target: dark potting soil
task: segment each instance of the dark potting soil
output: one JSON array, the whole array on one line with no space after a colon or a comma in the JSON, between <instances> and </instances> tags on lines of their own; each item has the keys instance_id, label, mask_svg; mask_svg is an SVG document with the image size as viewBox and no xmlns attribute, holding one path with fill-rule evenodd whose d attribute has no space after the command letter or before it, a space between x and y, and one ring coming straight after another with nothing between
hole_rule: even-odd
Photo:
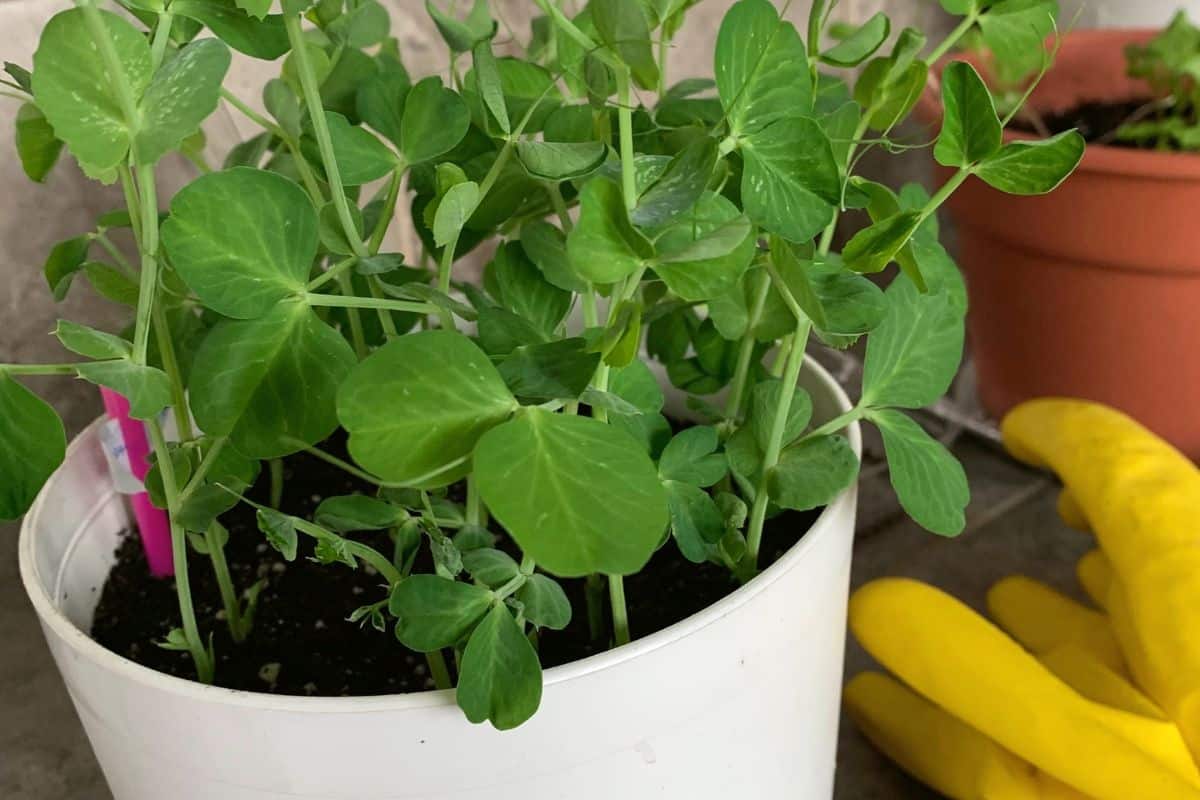
<instances>
[{"instance_id":1,"label":"dark potting soil","mask_svg":"<svg viewBox=\"0 0 1200 800\"><path fill-rule=\"evenodd\" d=\"M1118 140L1113 135L1122 125L1134 119L1151 101L1147 98L1117 103L1089 102L1064 112L1044 115L1042 120L1048 133L1053 135L1076 128L1089 144L1101 140L1107 145L1137 149L1151 148L1153 144ZM1021 114L1013 119L1013 127L1028 133L1037 133Z\"/></svg>"},{"instance_id":2,"label":"dark potting soil","mask_svg":"<svg viewBox=\"0 0 1200 800\"><path fill-rule=\"evenodd\" d=\"M302 536L298 559L289 563L267 545L257 527L253 508L242 504L221 518L230 532L226 555L235 584L241 591L260 579L267 581L259 596L253 630L246 641L234 644L225 623L219 593L208 556L189 550L189 575L201 631L212 634L217 658L216 684L226 688L294 695L333 696L394 694L433 688L424 657L404 648L392 634L346 621L355 608L383 599L380 577L364 566L354 570L341 565L321 565L309 560L312 541ZM123 536L96 611L92 629L93 638L111 651L158 671L189 679L196 678L189 655L156 646L180 621L173 580L151 578L136 531ZM641 573L626 578L627 605L634 638L657 632L715 603L738 587L726 569L712 564L696 565L684 560L673 543L666 544ZM309 518L324 496L368 492L370 488L309 454L286 458L282 511ZM585 580L563 580L574 611L571 624L563 631L543 631L538 646L545 667L571 662L606 649L603 643L592 642L588 626ZM820 512L782 514L768 522L764 536L763 567L775 561L804 535ZM352 535L388 554L392 546L385 533ZM265 473L249 496L265 503L268 487ZM343 449L343 443L334 440L322 446L335 453ZM417 571L432 571L430 562L416 564Z\"/></svg>"}]
</instances>

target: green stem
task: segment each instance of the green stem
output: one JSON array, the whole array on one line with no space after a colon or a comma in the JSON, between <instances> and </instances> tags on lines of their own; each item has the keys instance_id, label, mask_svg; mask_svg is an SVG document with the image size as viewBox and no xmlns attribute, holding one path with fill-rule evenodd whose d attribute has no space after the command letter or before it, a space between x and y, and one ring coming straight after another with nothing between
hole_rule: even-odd
<instances>
[{"instance_id":1,"label":"green stem","mask_svg":"<svg viewBox=\"0 0 1200 800\"><path fill-rule=\"evenodd\" d=\"M620 646L630 643L631 639L623 577L619 575L608 575L610 602L613 613L613 625L615 646Z\"/></svg>"},{"instance_id":2,"label":"green stem","mask_svg":"<svg viewBox=\"0 0 1200 800\"><path fill-rule=\"evenodd\" d=\"M860 404L825 423L802 436L799 441L804 441L829 435L837 432L863 417L866 413L866 408Z\"/></svg>"},{"instance_id":3,"label":"green stem","mask_svg":"<svg viewBox=\"0 0 1200 800\"><path fill-rule=\"evenodd\" d=\"M101 231L91 235L92 240L98 243L112 259L116 265L127 277L135 278L137 273L134 267L125 257L106 234Z\"/></svg>"},{"instance_id":4,"label":"green stem","mask_svg":"<svg viewBox=\"0 0 1200 800\"><path fill-rule=\"evenodd\" d=\"M152 312L152 322L162 364L169 381L176 423L181 441L190 441L195 437L182 376L173 339L162 303L155 303Z\"/></svg>"},{"instance_id":5,"label":"green stem","mask_svg":"<svg viewBox=\"0 0 1200 800\"><path fill-rule=\"evenodd\" d=\"M229 536L220 523L214 521L205 532L205 540L223 604L231 637L237 643L244 641L249 632L248 627L242 617L240 600L231 576L222 543L222 533Z\"/></svg>"},{"instance_id":6,"label":"green stem","mask_svg":"<svg viewBox=\"0 0 1200 800\"><path fill-rule=\"evenodd\" d=\"M152 72L157 70L164 60L166 49L169 43L171 29L173 21L173 15L169 10L159 15L152 42L151 55Z\"/></svg>"},{"instance_id":7,"label":"green stem","mask_svg":"<svg viewBox=\"0 0 1200 800\"><path fill-rule=\"evenodd\" d=\"M15 375L42 376L75 375L78 367L98 363L117 363L123 359L111 359L95 362L80 362L64 364L0 364L0 374Z\"/></svg>"},{"instance_id":8,"label":"green stem","mask_svg":"<svg viewBox=\"0 0 1200 800\"><path fill-rule=\"evenodd\" d=\"M404 488L401 484L388 482L362 470L356 466L299 439L287 438L286 443L315 457L365 482L378 486L388 488Z\"/></svg>"},{"instance_id":9,"label":"green stem","mask_svg":"<svg viewBox=\"0 0 1200 800\"><path fill-rule=\"evenodd\" d=\"M146 364L149 336L152 320L152 311L157 291L158 275L158 212L154 170L153 166L137 165L136 171L141 210L141 223L142 237L139 244L141 255L141 275L138 306L136 310L133 349L133 361L138 364Z\"/></svg>"},{"instance_id":10,"label":"green stem","mask_svg":"<svg viewBox=\"0 0 1200 800\"><path fill-rule=\"evenodd\" d=\"M227 89L223 88L220 91L220 97L253 122L281 139L285 140L289 137L276 123L259 113Z\"/></svg>"},{"instance_id":11,"label":"green stem","mask_svg":"<svg viewBox=\"0 0 1200 800\"><path fill-rule=\"evenodd\" d=\"M748 526L746 560L751 574L756 571L769 499L767 483L769 471L777 464L782 447L782 440L790 410L792 392L783 391L769 432L767 446L764 453L760 478L757 486ZM796 334L791 343L782 378L784 387L794 387L799 377L811 324L807 318L798 320Z\"/></svg>"},{"instance_id":12,"label":"green stem","mask_svg":"<svg viewBox=\"0 0 1200 800\"><path fill-rule=\"evenodd\" d=\"M345 272L354 266L360 260L355 256L350 256L338 262L321 274L309 282L306 287L307 291L311 292L321 287L330 281L338 278Z\"/></svg>"},{"instance_id":13,"label":"green stem","mask_svg":"<svg viewBox=\"0 0 1200 800\"><path fill-rule=\"evenodd\" d=\"M183 506L205 479L211 470L228 441L228 437L216 437L189 480L179 493L179 505Z\"/></svg>"},{"instance_id":14,"label":"green stem","mask_svg":"<svg viewBox=\"0 0 1200 800\"><path fill-rule=\"evenodd\" d=\"M348 551L355 556L370 565L380 573L391 587L402 581L403 577L391 560L371 547L355 540L343 538ZM317 540L328 540L331 534L318 526L298 517L291 517L296 529Z\"/></svg>"},{"instance_id":15,"label":"green stem","mask_svg":"<svg viewBox=\"0 0 1200 800\"><path fill-rule=\"evenodd\" d=\"M448 293L451 287L453 264L460 233L456 233L444 247L438 268L438 289L444 294ZM442 329L448 330L456 330L456 325L453 314L446 308L438 308L438 315Z\"/></svg>"},{"instance_id":16,"label":"green stem","mask_svg":"<svg viewBox=\"0 0 1200 800\"><path fill-rule=\"evenodd\" d=\"M972 12L967 15L925 59L930 65L934 64L946 54L974 26L978 19L978 13Z\"/></svg>"},{"instance_id":17,"label":"green stem","mask_svg":"<svg viewBox=\"0 0 1200 800\"><path fill-rule=\"evenodd\" d=\"M751 361L757 343L755 330L761 318L770 289L771 283L769 275L760 271L759 279L760 283L755 293L748 318L746 331L743 335L739 350L737 363L730 393L725 410L725 419L734 424L740 418Z\"/></svg>"},{"instance_id":18,"label":"green stem","mask_svg":"<svg viewBox=\"0 0 1200 800\"><path fill-rule=\"evenodd\" d=\"M394 170L389 181L381 215L367 242L368 253L375 256L380 250L387 231L395 214L404 167ZM378 309L377 312L382 330L389 340L400 335L390 312L384 309ZM376 276L368 276L367 283L372 297L383 300L384 294L379 285L380 279Z\"/></svg>"},{"instance_id":19,"label":"green stem","mask_svg":"<svg viewBox=\"0 0 1200 800\"><path fill-rule=\"evenodd\" d=\"M365 359L369 353L361 317L353 305L344 306L347 310L347 314L353 346L359 360ZM355 295L351 276L346 273L342 273L336 278L343 299L360 299Z\"/></svg>"},{"instance_id":20,"label":"green stem","mask_svg":"<svg viewBox=\"0 0 1200 800\"><path fill-rule=\"evenodd\" d=\"M465 517L468 524L479 526L484 524L484 511L474 473L470 473L467 477L467 491Z\"/></svg>"},{"instance_id":21,"label":"green stem","mask_svg":"<svg viewBox=\"0 0 1200 800\"><path fill-rule=\"evenodd\" d=\"M166 442L157 419L152 418L146 421L146 426L159 466L169 514L176 588L183 631L197 671L198 679L204 683L212 683L214 675L214 666L199 631L191 593L188 568L186 532L176 520L179 508L179 499L173 463L169 457Z\"/></svg>"},{"instance_id":22,"label":"green stem","mask_svg":"<svg viewBox=\"0 0 1200 800\"><path fill-rule=\"evenodd\" d=\"M281 507L284 488L284 466L281 458L273 458L268 460L268 466L270 478L270 490L269 494L271 506L277 509Z\"/></svg>"},{"instance_id":23,"label":"green stem","mask_svg":"<svg viewBox=\"0 0 1200 800\"><path fill-rule=\"evenodd\" d=\"M551 201L551 205L559 219L565 233L570 233L573 228L573 222L558 184L553 182L547 182L543 184Z\"/></svg>"},{"instance_id":24,"label":"green stem","mask_svg":"<svg viewBox=\"0 0 1200 800\"><path fill-rule=\"evenodd\" d=\"M623 199L627 211L631 211L637 206L637 192L634 153L632 119L631 79L629 69L624 67L617 72L618 100L618 117Z\"/></svg>"},{"instance_id":25,"label":"green stem","mask_svg":"<svg viewBox=\"0 0 1200 800\"><path fill-rule=\"evenodd\" d=\"M869 127L870 119L875 110L873 106L865 110L854 132L846 158L847 170L846 180L849 180L849 170L860 142ZM823 256L829 253L837 227L841 211L840 204L834 207L833 218L824 230L818 246L818 253Z\"/></svg>"},{"instance_id":26,"label":"green stem","mask_svg":"<svg viewBox=\"0 0 1200 800\"><path fill-rule=\"evenodd\" d=\"M430 304L420 302L395 300L383 298L365 297L350 295L331 295L316 293L305 294L305 300L310 306L337 307L356 309L385 309L397 311L424 314L436 312L438 308Z\"/></svg>"},{"instance_id":27,"label":"green stem","mask_svg":"<svg viewBox=\"0 0 1200 800\"><path fill-rule=\"evenodd\" d=\"M453 685L445 658L441 650L432 652L426 654L426 660L431 672L436 688L440 690L448 690L454 687Z\"/></svg>"},{"instance_id":28,"label":"green stem","mask_svg":"<svg viewBox=\"0 0 1200 800\"><path fill-rule=\"evenodd\" d=\"M964 167L958 170L931 198L919 214L922 222L934 213L972 173L972 168Z\"/></svg>"}]
</instances>

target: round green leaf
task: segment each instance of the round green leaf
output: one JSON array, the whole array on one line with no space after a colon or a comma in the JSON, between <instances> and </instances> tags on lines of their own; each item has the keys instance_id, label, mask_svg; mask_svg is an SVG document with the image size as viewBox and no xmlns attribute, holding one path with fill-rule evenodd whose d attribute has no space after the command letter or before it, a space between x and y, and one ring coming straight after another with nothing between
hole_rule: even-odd
<instances>
[{"instance_id":1,"label":"round green leaf","mask_svg":"<svg viewBox=\"0 0 1200 800\"><path fill-rule=\"evenodd\" d=\"M325 115L341 180L344 186L358 186L382 178L398 166L397 156L368 130L352 125L342 114L326 111Z\"/></svg>"},{"instance_id":2,"label":"round green leaf","mask_svg":"<svg viewBox=\"0 0 1200 800\"><path fill-rule=\"evenodd\" d=\"M682 554L692 563L703 563L708 559L711 545L720 540L726 531L724 518L711 496L701 488L685 483L674 481L665 481L665 487L667 492L672 534Z\"/></svg>"},{"instance_id":3,"label":"round green leaf","mask_svg":"<svg viewBox=\"0 0 1200 800\"><path fill-rule=\"evenodd\" d=\"M0 520L13 520L26 512L45 482L61 463L65 455L66 439L62 423L52 408L23 386L0 370Z\"/></svg>"},{"instance_id":4,"label":"round green leaf","mask_svg":"<svg viewBox=\"0 0 1200 800\"><path fill-rule=\"evenodd\" d=\"M232 0L172 0L171 13L201 22L230 47L252 57L267 60L274 60L287 53L290 47L282 15L267 15L256 19L245 12Z\"/></svg>"},{"instance_id":5,"label":"round green leaf","mask_svg":"<svg viewBox=\"0 0 1200 800\"><path fill-rule=\"evenodd\" d=\"M776 465L768 471L768 490L771 500L782 507L800 511L813 509L829 503L843 490L854 482L859 470L859 461L847 439L840 435L829 435L806 440L783 450Z\"/></svg>"},{"instance_id":6,"label":"round green leaf","mask_svg":"<svg viewBox=\"0 0 1200 800\"><path fill-rule=\"evenodd\" d=\"M218 39L206 39L186 44L156 72L139 104L141 119L134 143L135 158L144 165L154 163L168 152L177 148L184 139L197 131L202 123L217 108L223 81L231 61L230 49Z\"/></svg>"},{"instance_id":7,"label":"round green leaf","mask_svg":"<svg viewBox=\"0 0 1200 800\"><path fill-rule=\"evenodd\" d=\"M517 144L517 154L522 164L532 177L554 182L581 178L599 169L607 156L608 148L601 142L592 141L579 143L530 141L521 140Z\"/></svg>"},{"instance_id":8,"label":"round green leaf","mask_svg":"<svg viewBox=\"0 0 1200 800\"><path fill-rule=\"evenodd\" d=\"M171 214L162 226L162 243L179 274L205 305L226 316L247 320L267 314L285 298L304 292L318 243L318 218L306 193L296 184L278 174L242 167L203 176L182 189L171 202Z\"/></svg>"},{"instance_id":9,"label":"round green leaf","mask_svg":"<svg viewBox=\"0 0 1200 800\"><path fill-rule=\"evenodd\" d=\"M529 409L515 419L489 431L475 449L475 473L482 499L528 555L552 574L576 577L591 573L630 574L642 568L658 544L667 521L666 498L654 465L644 450L625 433L593 419Z\"/></svg>"},{"instance_id":10,"label":"round green leaf","mask_svg":"<svg viewBox=\"0 0 1200 800\"><path fill-rule=\"evenodd\" d=\"M929 405L944 394L957 371L961 359L964 340L964 309L947 289L923 294L906 278L896 278L886 293L888 310L884 319L868 338L863 377L863 403L867 405L917 408Z\"/></svg>"},{"instance_id":11,"label":"round green leaf","mask_svg":"<svg viewBox=\"0 0 1200 800\"><path fill-rule=\"evenodd\" d=\"M567 250L572 270L585 279L597 284L612 284L636 272L652 254L652 249L647 241L631 224L625 208L620 186L602 177L596 177L587 182L580 193L580 215L578 223L567 237Z\"/></svg>"},{"instance_id":12,"label":"round green leaf","mask_svg":"<svg viewBox=\"0 0 1200 800\"><path fill-rule=\"evenodd\" d=\"M406 511L381 499L362 495L344 495L325 498L314 512L313 520L319 525L337 532L346 532L370 530L380 530L397 526L409 517Z\"/></svg>"},{"instance_id":13,"label":"round green leaf","mask_svg":"<svg viewBox=\"0 0 1200 800\"><path fill-rule=\"evenodd\" d=\"M478 724L488 719L497 730L509 730L522 724L536 713L542 694L542 675L538 655L521 627L503 604L496 604L478 625L469 639L460 664L460 673L457 690L457 702L471 722Z\"/></svg>"},{"instance_id":14,"label":"round green leaf","mask_svg":"<svg viewBox=\"0 0 1200 800\"><path fill-rule=\"evenodd\" d=\"M535 574L529 576L525 583L515 596L524 605L524 616L531 623L539 627L554 630L563 630L569 623L572 616L572 609L566 593L557 582L545 575Z\"/></svg>"},{"instance_id":15,"label":"round green leaf","mask_svg":"<svg viewBox=\"0 0 1200 800\"><path fill-rule=\"evenodd\" d=\"M847 67L856 66L874 53L886 40L890 33L890 21L886 14L879 12L853 31L850 35L833 47L821 54L821 60L834 66Z\"/></svg>"},{"instance_id":16,"label":"round green leaf","mask_svg":"<svg viewBox=\"0 0 1200 800\"><path fill-rule=\"evenodd\" d=\"M110 75L81 9L71 9L55 15L44 27L34 59L33 92L38 107L42 110L58 138L65 142L73 155L93 174L114 168L124 159L131 145L135 121L126 119L115 89L114 76ZM152 68L150 46L145 36L126 20L108 11L99 11L116 53L123 75L135 99L141 97L151 79Z\"/></svg>"},{"instance_id":17,"label":"round green leaf","mask_svg":"<svg viewBox=\"0 0 1200 800\"><path fill-rule=\"evenodd\" d=\"M520 572L518 563L505 552L493 548L487 547L474 549L462 554L464 567L474 580L493 588L501 587L517 576Z\"/></svg>"},{"instance_id":18,"label":"round green leaf","mask_svg":"<svg viewBox=\"0 0 1200 800\"><path fill-rule=\"evenodd\" d=\"M705 192L691 209L657 234L655 242L657 256L655 271L675 294L688 301L706 300L727 293L733 289L753 260L756 246L752 225L730 200L713 192Z\"/></svg>"},{"instance_id":19,"label":"round green leaf","mask_svg":"<svg viewBox=\"0 0 1200 800\"><path fill-rule=\"evenodd\" d=\"M810 118L795 118L775 122L743 140L745 162L741 190L745 211L749 218L769 231L793 242L807 242L832 221L834 205L840 202L841 190L840 172L830 142L819 124Z\"/></svg>"},{"instance_id":20,"label":"round green leaf","mask_svg":"<svg viewBox=\"0 0 1200 800\"><path fill-rule=\"evenodd\" d=\"M299 303L281 303L257 320L222 320L207 335L196 354L189 384L191 405L198 424L209 436L229 435L240 452L254 458L275 458L323 441L337 426L335 398L338 387L355 363L355 355L343 336L320 320L307 306Z\"/></svg>"},{"instance_id":21,"label":"round green leaf","mask_svg":"<svg viewBox=\"0 0 1200 800\"><path fill-rule=\"evenodd\" d=\"M78 365L77 370L79 377L92 383L110 388L127 398L130 405L129 415L136 419L150 419L171 403L171 389L168 377L162 370L153 367L137 364L130 360L122 359L113 361L103 361Z\"/></svg>"},{"instance_id":22,"label":"round green leaf","mask_svg":"<svg viewBox=\"0 0 1200 800\"><path fill-rule=\"evenodd\" d=\"M1085 139L1076 131L1068 131L1045 140L1011 142L979 164L974 173L990 185L1007 193L1021 195L1033 195L1044 194L1054 190L1071 174L1081 161L1086 147Z\"/></svg>"},{"instance_id":23,"label":"round green leaf","mask_svg":"<svg viewBox=\"0 0 1200 800\"><path fill-rule=\"evenodd\" d=\"M26 102L20 107L16 120L16 144L19 157L26 175L35 182L42 182L56 163L63 147L63 142L56 137L53 129L43 113L32 103Z\"/></svg>"},{"instance_id":24,"label":"round green leaf","mask_svg":"<svg viewBox=\"0 0 1200 800\"><path fill-rule=\"evenodd\" d=\"M934 152L935 159L942 165L956 167L967 167L990 156L1001 148L1003 131L991 93L972 65L964 61L952 61L943 72L941 92L944 113L942 126Z\"/></svg>"},{"instance_id":25,"label":"round green leaf","mask_svg":"<svg viewBox=\"0 0 1200 800\"><path fill-rule=\"evenodd\" d=\"M398 618L396 636L406 646L420 652L431 652L458 644L485 614L494 599L489 589L429 574L419 574L408 577L394 588L389 601L389 611Z\"/></svg>"},{"instance_id":26,"label":"round green leaf","mask_svg":"<svg viewBox=\"0 0 1200 800\"><path fill-rule=\"evenodd\" d=\"M410 164L420 164L431 160L450 151L462 141L470 125L470 112L462 98L456 93L444 87L439 77L429 77L417 83L407 94L400 133L400 147L406 162Z\"/></svg>"},{"instance_id":27,"label":"round green leaf","mask_svg":"<svg viewBox=\"0 0 1200 800\"><path fill-rule=\"evenodd\" d=\"M338 418L350 434L349 451L358 463L387 480L425 488L449 485L466 473L467 465L450 466L470 455L480 437L515 411L517 403L488 357L470 339L456 332L436 330L410 334L387 344L357 366L337 393Z\"/></svg>"}]
</instances>

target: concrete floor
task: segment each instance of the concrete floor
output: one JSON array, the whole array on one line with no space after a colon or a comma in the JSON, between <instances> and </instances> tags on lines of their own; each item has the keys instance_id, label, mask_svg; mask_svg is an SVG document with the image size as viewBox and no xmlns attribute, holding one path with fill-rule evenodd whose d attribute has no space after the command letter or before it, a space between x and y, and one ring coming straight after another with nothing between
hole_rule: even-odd
<instances>
[{"instance_id":1,"label":"concrete floor","mask_svg":"<svg viewBox=\"0 0 1200 800\"><path fill-rule=\"evenodd\" d=\"M965 438L954 447L970 475L974 498L970 508L968 533L953 541L923 533L903 517L882 473L864 480L853 579L854 586L883 575L907 575L935 583L980 608L987 588L998 578L1021 571L1077 595L1072 575L1075 560L1089 547L1089 538L1060 524L1054 510L1055 488L1046 476L1023 469L990 446ZM21 588L16 567L16 524L0 526L0 643L0 796L6 800L109 800L109 794L46 647L33 612ZM836 798L840 800L900 800L937 797L896 770L865 742L848 722L840 732ZM847 674L853 674L871 665L869 657L852 641L847 648Z\"/></svg>"}]
</instances>

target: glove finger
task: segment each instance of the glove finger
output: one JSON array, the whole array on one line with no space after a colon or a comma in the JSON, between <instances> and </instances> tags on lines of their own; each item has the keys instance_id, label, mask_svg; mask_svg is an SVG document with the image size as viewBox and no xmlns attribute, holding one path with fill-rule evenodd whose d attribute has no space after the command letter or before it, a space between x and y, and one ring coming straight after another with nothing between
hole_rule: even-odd
<instances>
[{"instance_id":1,"label":"glove finger","mask_svg":"<svg viewBox=\"0 0 1200 800\"><path fill-rule=\"evenodd\" d=\"M864 672L849 681L845 688L844 699L848 713L872 744L917 780L953 800L1040 800L1039 789L1034 776L1034 768L977 731L889 676L876 672Z\"/></svg>"},{"instance_id":2,"label":"glove finger","mask_svg":"<svg viewBox=\"0 0 1200 800\"><path fill-rule=\"evenodd\" d=\"M1092 653L1073 643L1064 643L1038 656L1040 661L1053 673L1083 696L1095 702L1161 722L1167 722L1164 712L1155 703L1124 677L1094 657Z\"/></svg>"},{"instance_id":3,"label":"glove finger","mask_svg":"<svg viewBox=\"0 0 1200 800\"><path fill-rule=\"evenodd\" d=\"M1069 490L1065 488L1059 492L1056 505L1059 516L1063 523L1072 528L1084 532L1091 532L1091 526L1088 521L1085 513Z\"/></svg>"},{"instance_id":4,"label":"glove finger","mask_svg":"<svg viewBox=\"0 0 1200 800\"><path fill-rule=\"evenodd\" d=\"M1014 575L1003 579L992 586L987 595L987 606L990 614L1004 630L1029 650L1040 655L1064 644L1074 644L1084 649L1100 662L1118 674L1127 675L1127 669L1119 646L1105 615L1079 604L1047 586L1026 576Z\"/></svg>"},{"instance_id":5,"label":"glove finger","mask_svg":"<svg viewBox=\"0 0 1200 800\"><path fill-rule=\"evenodd\" d=\"M1108 610L1108 588L1112 578L1112 568L1107 558L1100 549L1094 549L1081 557L1076 566L1076 577L1087 595L1098 608Z\"/></svg>"},{"instance_id":6,"label":"glove finger","mask_svg":"<svg viewBox=\"0 0 1200 800\"><path fill-rule=\"evenodd\" d=\"M929 586L907 579L882 579L860 588L850 600L850 623L857 638L871 654L917 692L1010 751L1099 800L1127 800L1134 797L1153 797L1157 800L1200 800L1200 780L1182 777L1144 748L1138 736L1156 723L1088 701L1048 671L1043 665L989 622L952 597Z\"/></svg>"}]
</instances>

